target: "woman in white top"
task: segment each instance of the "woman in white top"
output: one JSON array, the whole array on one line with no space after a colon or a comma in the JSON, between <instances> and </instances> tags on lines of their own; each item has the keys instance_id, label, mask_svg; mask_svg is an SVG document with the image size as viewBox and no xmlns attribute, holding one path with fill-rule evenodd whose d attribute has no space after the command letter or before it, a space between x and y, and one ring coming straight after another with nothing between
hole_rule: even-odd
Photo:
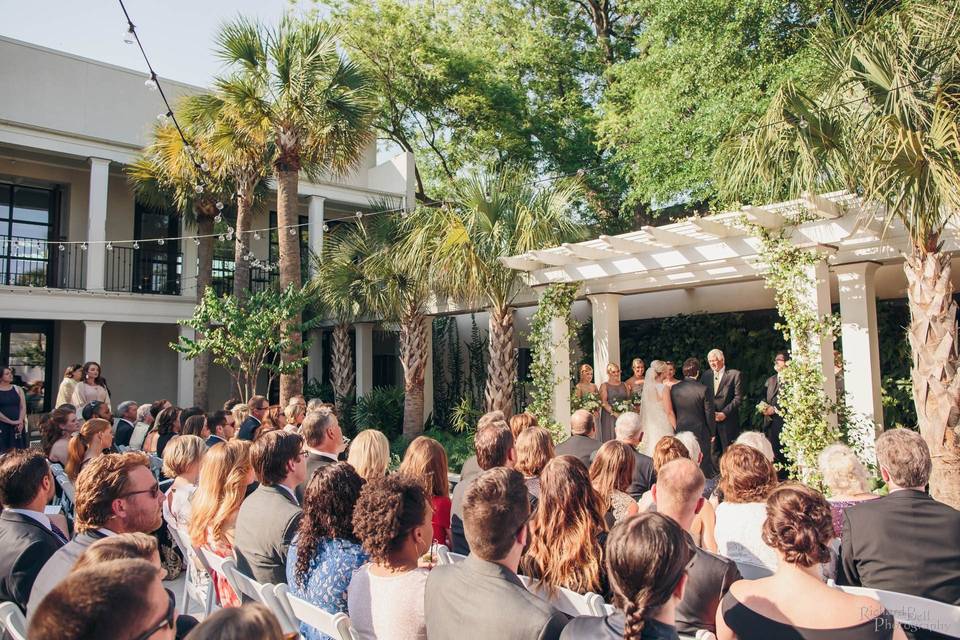
<instances>
[{"instance_id":1,"label":"woman in white top","mask_svg":"<svg viewBox=\"0 0 960 640\"><path fill-rule=\"evenodd\" d=\"M80 413L85 405L95 400L100 401L112 406L105 378L102 377L100 363L92 362L87 362L83 365L81 380L77 383L73 393L72 403Z\"/></svg>"},{"instance_id":2,"label":"woman in white top","mask_svg":"<svg viewBox=\"0 0 960 640\"><path fill-rule=\"evenodd\" d=\"M642 447L645 454L652 457L654 449L661 437L675 434L676 421L669 388L664 382L668 369L666 362L654 360L648 368L643 386L641 406L641 417L643 425L643 432Z\"/></svg>"},{"instance_id":3,"label":"woman in white top","mask_svg":"<svg viewBox=\"0 0 960 640\"><path fill-rule=\"evenodd\" d=\"M424 613L424 590L432 557L421 566L421 558L430 552L432 537L432 505L424 490L422 480L401 474L370 480L363 489L354 511L354 531L372 560L354 573L348 589L348 613L354 629L362 640L425 640L427 636Z\"/></svg>"},{"instance_id":4,"label":"woman in white top","mask_svg":"<svg viewBox=\"0 0 960 640\"><path fill-rule=\"evenodd\" d=\"M77 383L81 380L83 373L81 364L74 364L67 367L58 390L58 394L54 408L59 407L65 404L72 404L73 396Z\"/></svg>"},{"instance_id":5,"label":"woman in white top","mask_svg":"<svg viewBox=\"0 0 960 640\"><path fill-rule=\"evenodd\" d=\"M208 448L202 438L194 435L182 435L171 441L164 451L163 460L163 471L165 476L174 480L166 492L163 504L163 513L165 522L187 533L191 510L190 500L197 487L202 458Z\"/></svg>"},{"instance_id":6,"label":"woman in white top","mask_svg":"<svg viewBox=\"0 0 960 640\"><path fill-rule=\"evenodd\" d=\"M776 551L762 540L762 529L766 516L766 498L777 485L777 477L773 466L759 450L743 444L733 444L721 457L719 487L724 501L716 508L715 536L719 553L741 564L760 566L775 572L779 563Z\"/></svg>"}]
</instances>

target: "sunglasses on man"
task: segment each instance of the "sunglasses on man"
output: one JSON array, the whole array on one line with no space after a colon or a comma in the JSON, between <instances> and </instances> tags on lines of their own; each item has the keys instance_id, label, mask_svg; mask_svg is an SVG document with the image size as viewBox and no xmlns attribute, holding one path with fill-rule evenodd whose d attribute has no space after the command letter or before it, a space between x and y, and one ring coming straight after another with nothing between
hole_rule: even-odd
<instances>
[{"instance_id":1,"label":"sunglasses on man","mask_svg":"<svg viewBox=\"0 0 960 640\"><path fill-rule=\"evenodd\" d=\"M168 607L163 619L158 623L147 631L135 637L134 640L146 640L161 631L167 628L175 630L176 615L175 596L173 592L165 588L164 589L168 597Z\"/></svg>"}]
</instances>

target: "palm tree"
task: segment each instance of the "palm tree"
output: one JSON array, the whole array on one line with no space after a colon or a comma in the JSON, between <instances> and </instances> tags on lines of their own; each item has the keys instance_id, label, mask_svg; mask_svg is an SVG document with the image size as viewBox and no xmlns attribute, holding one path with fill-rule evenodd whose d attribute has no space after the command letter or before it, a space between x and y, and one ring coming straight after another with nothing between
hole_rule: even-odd
<instances>
[{"instance_id":1,"label":"palm tree","mask_svg":"<svg viewBox=\"0 0 960 640\"><path fill-rule=\"evenodd\" d=\"M884 206L889 218L899 220L911 234L912 249L904 264L911 318L908 334L912 355L911 374L919 428L934 457L930 491L937 499L960 509L960 442L956 414L960 401L957 337L957 307L953 300L950 257L941 250L945 228L960 208L960 57L960 3L956 0L927 0L895 13L871 14L855 21L838 2L834 19L821 25L815 33L815 48L822 66L821 78L804 89L788 84L780 90L754 130L730 140L718 154L723 190L729 199L745 200L796 195L803 191L822 191L840 187L856 192L867 206Z\"/></svg>"},{"instance_id":2,"label":"palm tree","mask_svg":"<svg viewBox=\"0 0 960 640\"><path fill-rule=\"evenodd\" d=\"M273 143L272 166L276 176L281 288L300 287L300 258L297 207L298 180L301 170L313 179L323 174L343 174L359 165L364 151L373 140L371 87L354 65L337 50L337 33L321 21L301 21L285 16L276 28L268 28L256 22L240 18L223 27L217 39L216 53L229 65L244 88L244 99L237 111L248 129L269 128ZM302 391L302 372L281 376L280 391L281 403ZM281 356L288 362L296 358L296 353L286 353Z\"/></svg>"},{"instance_id":3,"label":"palm tree","mask_svg":"<svg viewBox=\"0 0 960 640\"><path fill-rule=\"evenodd\" d=\"M468 303L482 303L489 313L489 358L485 397L487 410L502 410L508 417L512 412L516 362L514 352L514 324L512 304L522 285L520 273L503 265L498 258L529 252L575 239L580 235L580 228L574 221L575 205L581 194L579 183L559 181L536 184L530 172L516 167L506 167L491 171L475 171L456 179L452 186L452 203L437 207L423 207L412 216L409 225L411 232L407 252L430 266L434 289Z\"/></svg>"},{"instance_id":4,"label":"palm tree","mask_svg":"<svg viewBox=\"0 0 960 640\"><path fill-rule=\"evenodd\" d=\"M184 143L177 128L172 124L158 124L153 130L153 139L127 168L127 173L138 199L148 206L167 208L172 204L189 226L196 227L198 236L197 302L202 298L212 279L214 218L221 212L217 205L225 191L223 184L202 173L196 166L202 156L201 146L195 139L192 153ZM199 406L208 406L209 354L202 354L194 362L194 403ZM189 131L189 121L181 114L178 118Z\"/></svg>"}]
</instances>

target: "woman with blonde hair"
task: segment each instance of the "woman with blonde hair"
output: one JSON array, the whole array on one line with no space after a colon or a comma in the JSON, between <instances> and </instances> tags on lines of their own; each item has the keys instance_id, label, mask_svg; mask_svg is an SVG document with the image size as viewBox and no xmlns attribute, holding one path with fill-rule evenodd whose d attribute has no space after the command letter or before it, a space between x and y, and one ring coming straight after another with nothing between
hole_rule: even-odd
<instances>
[{"instance_id":1,"label":"woman with blonde hair","mask_svg":"<svg viewBox=\"0 0 960 640\"><path fill-rule=\"evenodd\" d=\"M643 426L642 452L652 457L654 448L662 437L675 434L676 420L671 398L670 390L666 382L669 369L667 362L654 359L647 370L642 392L641 409L641 415Z\"/></svg>"},{"instance_id":2,"label":"woman with blonde hair","mask_svg":"<svg viewBox=\"0 0 960 640\"><path fill-rule=\"evenodd\" d=\"M439 442L427 436L418 436L409 444L398 472L423 479L428 496L430 496L433 509L432 525L433 531L433 541L450 547L451 509L452 505L450 496L447 455L445 450Z\"/></svg>"},{"instance_id":3,"label":"woman with blonde hair","mask_svg":"<svg viewBox=\"0 0 960 640\"><path fill-rule=\"evenodd\" d=\"M870 492L870 482L865 467L850 448L841 443L835 443L822 451L818 459L818 465L829 494L828 500L832 514L832 524L836 538L841 537L845 509L866 500L874 499L878 497Z\"/></svg>"},{"instance_id":4,"label":"woman with blonde hair","mask_svg":"<svg viewBox=\"0 0 960 640\"><path fill-rule=\"evenodd\" d=\"M353 466L361 478L368 481L372 479L383 477L386 473L390 460L389 442L382 432L372 429L366 429L359 433L350 444L348 453L347 462Z\"/></svg>"},{"instance_id":5,"label":"woman with blonde hair","mask_svg":"<svg viewBox=\"0 0 960 640\"><path fill-rule=\"evenodd\" d=\"M633 411L639 413L641 404L639 400L642 394L643 387L646 368L646 362L641 358L634 358L631 362L631 370L633 375L625 381L630 395L633 407Z\"/></svg>"},{"instance_id":6,"label":"woman with blonde hair","mask_svg":"<svg viewBox=\"0 0 960 640\"><path fill-rule=\"evenodd\" d=\"M603 564L603 549L606 539L606 527L600 498L590 483L588 471L584 463L574 456L564 455L553 458L542 471L539 503L530 520L530 545L520 564L521 573L535 579L551 594L560 586L583 594L587 592L606 594L607 585Z\"/></svg>"},{"instance_id":7,"label":"woman with blonde hair","mask_svg":"<svg viewBox=\"0 0 960 640\"><path fill-rule=\"evenodd\" d=\"M74 364L67 367L60 385L58 389L58 394L56 400L55 408L71 403L76 386L82 378L83 372L81 364Z\"/></svg>"},{"instance_id":8,"label":"woman with blonde hair","mask_svg":"<svg viewBox=\"0 0 960 640\"><path fill-rule=\"evenodd\" d=\"M290 402L283 411L285 422L284 431L292 433L299 433L301 425L306 414L306 404Z\"/></svg>"},{"instance_id":9,"label":"woman with blonde hair","mask_svg":"<svg viewBox=\"0 0 960 640\"><path fill-rule=\"evenodd\" d=\"M537 426L526 429L520 433L515 442L515 450L516 456L515 469L523 474L528 492L534 498L539 499L540 491L540 475L548 462L556 456L551 435L545 428Z\"/></svg>"},{"instance_id":10,"label":"woman with blonde hair","mask_svg":"<svg viewBox=\"0 0 960 640\"><path fill-rule=\"evenodd\" d=\"M113 441L113 437L111 424L106 420L95 418L84 423L79 430L70 440L68 444L68 458L64 469L71 481L75 482L84 464L88 461L100 455L106 449L110 447Z\"/></svg>"},{"instance_id":11,"label":"woman with blonde hair","mask_svg":"<svg viewBox=\"0 0 960 640\"><path fill-rule=\"evenodd\" d=\"M163 507L164 521L178 529L186 531L189 525L191 508L190 500L197 488L202 458L208 449L202 437L187 434L174 439L165 449L163 460L163 473L168 478L174 478L166 492Z\"/></svg>"},{"instance_id":12,"label":"woman with blonde hair","mask_svg":"<svg viewBox=\"0 0 960 640\"><path fill-rule=\"evenodd\" d=\"M631 448L626 444L617 440L612 440L603 444L597 452L589 470L590 481L602 501L603 510L611 525L639 512L637 502L625 491L631 483L636 462Z\"/></svg>"},{"instance_id":13,"label":"woman with blonde hair","mask_svg":"<svg viewBox=\"0 0 960 640\"><path fill-rule=\"evenodd\" d=\"M515 442L522 431L533 426L537 426L538 422L536 416L528 412L524 412L513 415L509 420L509 426Z\"/></svg>"},{"instance_id":14,"label":"woman with blonde hair","mask_svg":"<svg viewBox=\"0 0 960 640\"><path fill-rule=\"evenodd\" d=\"M202 461L198 487L193 497L188 531L193 546L203 547L224 558L230 558L233 554L233 537L237 514L246 495L247 488L255 479L249 453L252 442L243 440L233 440L208 450ZM240 600L223 575L216 574L214 582L221 606L240 606Z\"/></svg>"},{"instance_id":15,"label":"woman with blonde hair","mask_svg":"<svg viewBox=\"0 0 960 640\"><path fill-rule=\"evenodd\" d=\"M617 363L609 363L606 370L607 376L607 381L601 384L599 390L599 395L601 407L600 418L600 425L598 436L601 443L615 438L615 422L621 411L615 406L629 399L631 390L621 381L621 369Z\"/></svg>"}]
</instances>

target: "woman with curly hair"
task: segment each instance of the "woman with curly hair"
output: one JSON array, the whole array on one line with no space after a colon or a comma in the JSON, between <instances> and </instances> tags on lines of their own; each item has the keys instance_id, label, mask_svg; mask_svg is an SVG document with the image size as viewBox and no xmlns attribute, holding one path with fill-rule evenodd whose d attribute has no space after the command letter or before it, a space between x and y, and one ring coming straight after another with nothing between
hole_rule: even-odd
<instances>
[{"instance_id":1,"label":"woman with curly hair","mask_svg":"<svg viewBox=\"0 0 960 640\"><path fill-rule=\"evenodd\" d=\"M144 452L163 458L163 450L169 442L180 433L181 425L179 419L181 411L180 407L170 406L161 410L157 415L150 431L146 437L143 446Z\"/></svg>"},{"instance_id":2,"label":"woman with curly hair","mask_svg":"<svg viewBox=\"0 0 960 640\"><path fill-rule=\"evenodd\" d=\"M422 479L433 510L432 524L433 530L433 541L450 547L451 509L452 505L450 495L447 454L445 450L439 442L427 436L418 436L409 444L399 469L400 473Z\"/></svg>"},{"instance_id":3,"label":"woman with curly hair","mask_svg":"<svg viewBox=\"0 0 960 640\"><path fill-rule=\"evenodd\" d=\"M580 616L571 621L563 630L559 640L573 640L620 637L626 640L675 640L678 636L675 624L676 609L683 596L687 566L694 555L694 550L682 528L672 519L658 513L645 513L628 518L614 527L609 536L606 564L613 596L614 611L606 616Z\"/></svg>"},{"instance_id":4,"label":"woman with curly hair","mask_svg":"<svg viewBox=\"0 0 960 640\"><path fill-rule=\"evenodd\" d=\"M718 548L718 553L733 560L739 564L758 565L772 571L777 568L778 560L776 553L761 537L761 531L765 516L765 500L777 484L777 477L772 463L758 450L744 444L732 444L721 457L719 489L723 493L724 501L716 507L715 537Z\"/></svg>"},{"instance_id":5,"label":"woman with curly hair","mask_svg":"<svg viewBox=\"0 0 960 640\"><path fill-rule=\"evenodd\" d=\"M551 434L544 427L533 426L523 430L515 440L515 450L516 456L515 469L523 474L528 492L533 500L539 500L540 488L540 475L546 465L555 455L555 450ZM532 509L537 505L531 504Z\"/></svg>"},{"instance_id":6,"label":"woman with curly hair","mask_svg":"<svg viewBox=\"0 0 960 640\"><path fill-rule=\"evenodd\" d=\"M303 513L297 536L289 547L286 566L286 576L291 594L308 601L331 614L347 611L347 588L353 573L369 559L367 553L362 549L354 532L353 520L355 507L364 482L349 463L341 462L318 468L307 484L303 502ZM300 632L305 640L330 640L310 625L300 624Z\"/></svg>"},{"instance_id":7,"label":"woman with curly hair","mask_svg":"<svg viewBox=\"0 0 960 640\"><path fill-rule=\"evenodd\" d=\"M875 598L849 594L825 584L819 566L830 559L829 546L833 537L831 506L820 493L799 483L785 483L772 491L764 504L765 519L762 526L762 538L780 558L774 575L756 580L740 580L734 583L722 600L717 613L717 637L721 640L774 640L802 638L806 640L904 640L906 636L891 614Z\"/></svg>"},{"instance_id":8,"label":"woman with curly hair","mask_svg":"<svg viewBox=\"0 0 960 640\"><path fill-rule=\"evenodd\" d=\"M40 429L41 437L41 447L50 462L65 465L68 459L68 445L72 436L80 429L80 423L77 419L75 410L67 408L56 409L50 413L46 422L42 424Z\"/></svg>"},{"instance_id":9,"label":"woman with curly hair","mask_svg":"<svg viewBox=\"0 0 960 640\"><path fill-rule=\"evenodd\" d=\"M589 470L591 484L601 499L603 510L608 523L611 525L639 512L637 503L626 491L632 480L635 463L635 457L629 445L617 440L612 440L603 444L597 452Z\"/></svg>"},{"instance_id":10,"label":"woman with curly hair","mask_svg":"<svg viewBox=\"0 0 960 640\"><path fill-rule=\"evenodd\" d=\"M538 579L549 595L561 586L580 593L591 592L605 594L607 586L603 568L603 548L606 538L606 530L601 499L591 485L586 466L577 457L565 455L554 458L544 467L541 477L539 504L530 521L530 545L520 564L522 574Z\"/></svg>"},{"instance_id":11,"label":"woman with curly hair","mask_svg":"<svg viewBox=\"0 0 960 640\"><path fill-rule=\"evenodd\" d=\"M419 567L420 558L430 551L432 536L432 508L419 478L397 474L369 482L362 491L354 513L354 529L371 560L354 574L348 589L348 612L354 628L362 639L423 640L427 639L424 609L424 591L429 570Z\"/></svg>"},{"instance_id":12,"label":"woman with curly hair","mask_svg":"<svg viewBox=\"0 0 960 640\"><path fill-rule=\"evenodd\" d=\"M853 451L847 446L841 443L836 443L825 448L818 457L818 465L828 492L833 520L834 533L837 538L841 537L845 509L866 500L871 500L879 497L870 492L870 482L866 469Z\"/></svg>"}]
</instances>

